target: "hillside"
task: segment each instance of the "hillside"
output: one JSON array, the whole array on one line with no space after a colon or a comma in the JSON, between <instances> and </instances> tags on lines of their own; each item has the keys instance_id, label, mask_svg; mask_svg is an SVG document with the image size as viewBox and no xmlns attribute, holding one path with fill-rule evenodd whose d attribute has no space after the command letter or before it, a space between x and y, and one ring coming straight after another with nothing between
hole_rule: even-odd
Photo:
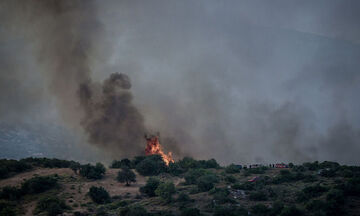
<instances>
[{"instance_id":1,"label":"hillside","mask_svg":"<svg viewBox=\"0 0 360 216\"><path fill-rule=\"evenodd\" d=\"M140 156L132 160L124 159L120 161L114 161L111 168L106 168L101 164L92 165L88 164L82 165L76 162L53 159L39 159L29 158L18 161L5 159L0 161L0 215L142 215L276 215L360 215L360 167L352 166L343 166L333 162L316 162L299 165L289 164L289 168L278 168L266 166L245 169L238 165L230 165L226 167L220 167L214 159L206 161L199 161L189 158L185 158L168 166L156 155L146 157ZM129 180L130 187L122 182L127 176ZM131 176L132 171L135 175L136 183ZM124 173L121 177L117 176L120 171Z\"/></svg>"}]
</instances>

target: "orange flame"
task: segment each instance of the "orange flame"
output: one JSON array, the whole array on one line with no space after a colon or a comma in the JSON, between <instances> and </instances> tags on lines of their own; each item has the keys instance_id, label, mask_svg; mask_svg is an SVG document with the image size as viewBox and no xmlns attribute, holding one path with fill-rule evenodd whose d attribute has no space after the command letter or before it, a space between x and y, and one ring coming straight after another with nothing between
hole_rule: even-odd
<instances>
[{"instance_id":1,"label":"orange flame","mask_svg":"<svg viewBox=\"0 0 360 216\"><path fill-rule=\"evenodd\" d=\"M145 154L148 155L152 155L156 154L160 155L167 166L168 166L170 162L174 162L173 158L172 157L172 152L170 152L167 154L164 153L160 144L158 136L149 136L151 137L145 136L147 143L145 150Z\"/></svg>"}]
</instances>

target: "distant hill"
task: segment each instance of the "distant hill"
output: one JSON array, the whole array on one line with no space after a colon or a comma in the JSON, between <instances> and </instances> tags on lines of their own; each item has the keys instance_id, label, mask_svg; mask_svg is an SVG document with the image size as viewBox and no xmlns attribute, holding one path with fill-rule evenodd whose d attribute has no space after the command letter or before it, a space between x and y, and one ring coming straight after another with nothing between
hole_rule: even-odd
<instances>
[{"instance_id":1,"label":"distant hill","mask_svg":"<svg viewBox=\"0 0 360 216\"><path fill-rule=\"evenodd\" d=\"M81 146L81 141L73 133L62 127L57 125L16 124L8 124L0 122L0 158L9 158L18 159L31 156L36 157L51 157L67 159L75 159L82 161L92 161L99 160L99 156L91 146ZM83 148L87 148L85 152Z\"/></svg>"}]
</instances>

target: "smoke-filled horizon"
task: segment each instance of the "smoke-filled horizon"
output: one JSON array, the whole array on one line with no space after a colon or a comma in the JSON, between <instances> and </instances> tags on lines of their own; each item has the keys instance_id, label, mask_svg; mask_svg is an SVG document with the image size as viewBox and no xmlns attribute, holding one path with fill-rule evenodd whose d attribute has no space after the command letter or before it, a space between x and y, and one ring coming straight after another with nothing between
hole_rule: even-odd
<instances>
[{"instance_id":1,"label":"smoke-filled horizon","mask_svg":"<svg viewBox=\"0 0 360 216\"><path fill-rule=\"evenodd\" d=\"M160 132L165 151L173 151L178 158L187 155L199 158L215 158L222 163L261 162L301 162L311 160L330 160L357 165L360 152L360 104L357 94L360 89L360 29L358 25L360 4L356 1L303 1L299 2L279 1L150 1L37 1L8 1L0 2L0 63L2 70L0 74L0 117L2 121L19 124L24 121L41 123L56 122L71 129L91 145L95 145L113 158L131 156L141 153L145 147L144 133L151 131Z\"/></svg>"}]
</instances>

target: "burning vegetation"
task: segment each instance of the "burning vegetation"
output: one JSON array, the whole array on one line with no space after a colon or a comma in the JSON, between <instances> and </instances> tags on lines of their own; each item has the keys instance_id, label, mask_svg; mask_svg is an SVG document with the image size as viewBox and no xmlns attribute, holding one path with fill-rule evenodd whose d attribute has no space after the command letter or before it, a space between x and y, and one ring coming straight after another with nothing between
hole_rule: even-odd
<instances>
[{"instance_id":1,"label":"burning vegetation","mask_svg":"<svg viewBox=\"0 0 360 216\"><path fill-rule=\"evenodd\" d=\"M166 165L170 165L169 164L171 161L173 163L174 161L172 157L172 152L170 152L166 154L162 149L162 147L159 140L159 136L153 135L147 136L149 135L145 135L145 140L146 138L147 144L145 150L145 154L148 155L152 155L157 154L161 156Z\"/></svg>"}]
</instances>

